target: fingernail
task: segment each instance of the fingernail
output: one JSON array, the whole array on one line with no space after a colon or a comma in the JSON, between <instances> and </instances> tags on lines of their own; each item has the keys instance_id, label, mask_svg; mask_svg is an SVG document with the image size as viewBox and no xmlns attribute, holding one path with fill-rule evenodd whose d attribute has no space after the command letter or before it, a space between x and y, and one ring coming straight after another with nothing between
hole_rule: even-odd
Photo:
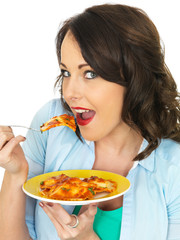
<instances>
[{"instance_id":1,"label":"fingernail","mask_svg":"<svg viewBox=\"0 0 180 240\"><path fill-rule=\"evenodd\" d=\"M42 207L44 207L44 204L41 202L39 202L39 206Z\"/></svg>"},{"instance_id":2,"label":"fingernail","mask_svg":"<svg viewBox=\"0 0 180 240\"><path fill-rule=\"evenodd\" d=\"M49 202L47 202L46 205L50 206L48 207L53 207L55 205L53 203Z\"/></svg>"},{"instance_id":3,"label":"fingernail","mask_svg":"<svg viewBox=\"0 0 180 240\"><path fill-rule=\"evenodd\" d=\"M97 207L97 204L92 204L93 207Z\"/></svg>"}]
</instances>

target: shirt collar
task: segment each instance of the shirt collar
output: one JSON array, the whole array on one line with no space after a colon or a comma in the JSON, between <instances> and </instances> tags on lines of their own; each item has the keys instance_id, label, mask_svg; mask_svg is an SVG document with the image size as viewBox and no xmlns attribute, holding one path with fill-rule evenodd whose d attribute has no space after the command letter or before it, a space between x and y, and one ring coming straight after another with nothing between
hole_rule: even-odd
<instances>
[{"instance_id":1,"label":"shirt collar","mask_svg":"<svg viewBox=\"0 0 180 240\"><path fill-rule=\"evenodd\" d=\"M84 138L84 142L89 146L91 142L92 141L85 140Z\"/></svg>"},{"instance_id":2,"label":"shirt collar","mask_svg":"<svg viewBox=\"0 0 180 240\"><path fill-rule=\"evenodd\" d=\"M155 158L154 160L155 156L155 151L152 151L152 152L149 156L142 160L137 163L146 169L152 172L154 171L155 163ZM140 152L144 151L148 144L147 140L144 139L141 147Z\"/></svg>"}]
</instances>

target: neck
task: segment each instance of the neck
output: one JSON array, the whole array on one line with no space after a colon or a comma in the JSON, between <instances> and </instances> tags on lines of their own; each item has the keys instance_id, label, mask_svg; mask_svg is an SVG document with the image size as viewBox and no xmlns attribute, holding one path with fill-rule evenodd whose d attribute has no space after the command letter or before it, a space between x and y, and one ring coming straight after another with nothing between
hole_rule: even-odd
<instances>
[{"instance_id":1,"label":"neck","mask_svg":"<svg viewBox=\"0 0 180 240\"><path fill-rule=\"evenodd\" d=\"M102 139L99 140L95 142L96 149L101 149L108 154L114 155L119 156L117 155L121 155L124 153L134 154L135 153L137 154L141 145L143 138L139 133L134 130L124 123L118 128L118 129Z\"/></svg>"}]
</instances>

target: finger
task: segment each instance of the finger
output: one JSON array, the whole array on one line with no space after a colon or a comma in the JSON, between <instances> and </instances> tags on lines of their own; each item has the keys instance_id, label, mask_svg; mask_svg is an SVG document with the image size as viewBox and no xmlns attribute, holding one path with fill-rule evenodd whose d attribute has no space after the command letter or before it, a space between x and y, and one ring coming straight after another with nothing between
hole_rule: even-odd
<instances>
[{"instance_id":1,"label":"finger","mask_svg":"<svg viewBox=\"0 0 180 240\"><path fill-rule=\"evenodd\" d=\"M20 135L19 136L11 138L10 141L8 141L1 151L1 153L6 155L6 156L10 155L13 150L14 150L16 146L18 146L19 143L25 141L26 139L26 138Z\"/></svg>"},{"instance_id":2,"label":"finger","mask_svg":"<svg viewBox=\"0 0 180 240\"><path fill-rule=\"evenodd\" d=\"M47 207L48 207L49 211L51 211L52 214L57 218L58 222L65 225L69 225L73 220L74 222L74 217L71 216L60 204L50 203L43 202L44 206Z\"/></svg>"},{"instance_id":3,"label":"finger","mask_svg":"<svg viewBox=\"0 0 180 240\"><path fill-rule=\"evenodd\" d=\"M80 215L86 211L88 209L89 205L83 205L80 210L78 214L79 215Z\"/></svg>"},{"instance_id":4,"label":"finger","mask_svg":"<svg viewBox=\"0 0 180 240\"><path fill-rule=\"evenodd\" d=\"M5 146L7 142L11 140L14 136L12 132L0 132L0 150Z\"/></svg>"},{"instance_id":5,"label":"finger","mask_svg":"<svg viewBox=\"0 0 180 240\"><path fill-rule=\"evenodd\" d=\"M74 226L77 222L77 218L74 216L69 214L60 204L57 204L44 202L43 203L45 207L43 207L44 211L47 213L54 225L58 231L59 236L74 236L74 234L76 235L78 231L77 228L71 228L71 226ZM58 225L60 225L60 228L58 228ZM41 207L41 204L40 205Z\"/></svg>"},{"instance_id":6,"label":"finger","mask_svg":"<svg viewBox=\"0 0 180 240\"><path fill-rule=\"evenodd\" d=\"M0 125L0 132L12 132L12 128L8 126L4 126Z\"/></svg>"},{"instance_id":7,"label":"finger","mask_svg":"<svg viewBox=\"0 0 180 240\"><path fill-rule=\"evenodd\" d=\"M51 206L51 209L57 217L59 222L64 225L74 225L71 223L74 223L74 219L75 220L73 216L72 216L59 204L46 203L46 205Z\"/></svg>"},{"instance_id":8,"label":"finger","mask_svg":"<svg viewBox=\"0 0 180 240\"><path fill-rule=\"evenodd\" d=\"M82 212L78 215L80 223L84 222L83 223L83 225L85 225L91 227L92 227L94 220L94 218L97 212L97 204L93 204L95 203L88 205L87 205L86 209L83 209L83 212Z\"/></svg>"},{"instance_id":9,"label":"finger","mask_svg":"<svg viewBox=\"0 0 180 240\"><path fill-rule=\"evenodd\" d=\"M40 202L39 204L48 216L55 227L59 237L61 238L59 239L76 239L75 237L77 236L78 232L79 231L75 228L71 228L68 224L67 226L62 220L61 217L62 217L58 211L60 210L60 213L62 209L70 216L59 204L54 204L50 203Z\"/></svg>"},{"instance_id":10,"label":"finger","mask_svg":"<svg viewBox=\"0 0 180 240\"><path fill-rule=\"evenodd\" d=\"M88 208L85 212L85 214L89 217L94 217L96 215L97 211L97 204L93 204L95 203L91 204L90 204Z\"/></svg>"},{"instance_id":11,"label":"finger","mask_svg":"<svg viewBox=\"0 0 180 240\"><path fill-rule=\"evenodd\" d=\"M62 225L61 224L58 220L55 214L54 213L53 209L52 211L53 204L51 204L51 205L44 202L40 202L39 204L40 206L48 216L49 217L51 221L54 225L58 233L58 235L61 234L63 234L64 230Z\"/></svg>"},{"instance_id":12,"label":"finger","mask_svg":"<svg viewBox=\"0 0 180 240\"><path fill-rule=\"evenodd\" d=\"M70 227L69 226L73 228L75 228L75 224L77 227L79 224L79 220L77 216L73 214L71 216L71 222L66 226Z\"/></svg>"},{"instance_id":13,"label":"finger","mask_svg":"<svg viewBox=\"0 0 180 240\"><path fill-rule=\"evenodd\" d=\"M52 209L53 204L49 204L44 202L40 202L39 205L49 217L51 221L52 221L55 226L55 227L59 227L59 224L61 228L62 227L58 220L57 219L56 215L55 215L53 210Z\"/></svg>"}]
</instances>

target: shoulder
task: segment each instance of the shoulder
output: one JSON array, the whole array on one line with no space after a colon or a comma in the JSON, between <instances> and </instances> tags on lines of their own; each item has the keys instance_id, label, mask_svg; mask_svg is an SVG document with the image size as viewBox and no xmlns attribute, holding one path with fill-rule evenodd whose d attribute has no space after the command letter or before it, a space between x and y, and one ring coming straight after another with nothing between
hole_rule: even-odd
<instances>
[{"instance_id":1,"label":"shoulder","mask_svg":"<svg viewBox=\"0 0 180 240\"><path fill-rule=\"evenodd\" d=\"M161 161L168 162L172 164L176 164L180 166L180 143L178 143L170 139L162 139L160 144L158 148L156 150L156 158L161 159Z\"/></svg>"},{"instance_id":2,"label":"shoulder","mask_svg":"<svg viewBox=\"0 0 180 240\"><path fill-rule=\"evenodd\" d=\"M63 107L61 103L61 100L59 98L53 99L46 104L50 107L49 108L50 112L49 110L50 117L52 117L56 115L60 115L65 113L65 109Z\"/></svg>"},{"instance_id":3,"label":"shoulder","mask_svg":"<svg viewBox=\"0 0 180 240\"><path fill-rule=\"evenodd\" d=\"M47 121L51 118L58 115L61 115L66 112L65 111L62 106L61 103L60 99L52 99L45 104L37 111L35 115L32 123L34 126L38 124L38 126L42 125L43 123Z\"/></svg>"},{"instance_id":4,"label":"shoulder","mask_svg":"<svg viewBox=\"0 0 180 240\"><path fill-rule=\"evenodd\" d=\"M26 140L23 144L23 149L24 151L29 164L30 173L28 173L32 176L42 173L42 165L43 167L44 165L44 161L46 157L47 152L48 140L50 137L50 131L46 131L42 133L33 131L28 131L26 135ZM60 99L52 99L41 107L36 113L32 120L31 125L31 127L36 129L40 129L40 126L51 118L55 116L60 115L64 113L64 109L61 105ZM61 128L56 128L52 130L55 136L56 137L60 132ZM34 173L36 168L36 174Z\"/></svg>"},{"instance_id":5,"label":"shoulder","mask_svg":"<svg viewBox=\"0 0 180 240\"><path fill-rule=\"evenodd\" d=\"M176 217L176 214L179 220L180 218L179 212L180 211L176 212L177 206L180 206L180 190L179 192L180 186L180 144L172 140L168 139L164 139L161 142L160 146L156 149L155 160L156 164L155 165L155 172L156 178L161 185L162 187L164 196L166 201L168 213L169 216L175 214Z\"/></svg>"},{"instance_id":6,"label":"shoulder","mask_svg":"<svg viewBox=\"0 0 180 240\"><path fill-rule=\"evenodd\" d=\"M180 169L180 144L172 140L168 139L163 139L160 144L158 148L155 150L154 159L154 164L155 162L154 169L154 173L162 183L166 183L165 182L171 185L172 185L172 183L178 179L178 182L180 182L180 173L179 175Z\"/></svg>"},{"instance_id":7,"label":"shoulder","mask_svg":"<svg viewBox=\"0 0 180 240\"><path fill-rule=\"evenodd\" d=\"M48 115L48 117L54 116L55 114L60 115L58 114L63 114L65 111L62 106L61 103L60 99L56 99L58 98L54 99L53 99L49 101L42 106L37 113L38 114Z\"/></svg>"}]
</instances>

